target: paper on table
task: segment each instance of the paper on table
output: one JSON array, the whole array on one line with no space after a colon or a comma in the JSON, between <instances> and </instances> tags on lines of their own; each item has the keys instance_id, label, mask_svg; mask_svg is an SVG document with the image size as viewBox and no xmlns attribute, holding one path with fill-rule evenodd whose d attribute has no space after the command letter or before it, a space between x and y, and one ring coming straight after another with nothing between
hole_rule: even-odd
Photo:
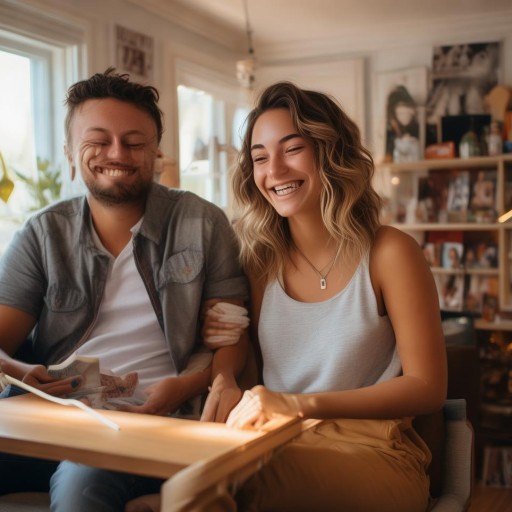
<instances>
[{"instance_id":1,"label":"paper on table","mask_svg":"<svg viewBox=\"0 0 512 512\"><path fill-rule=\"evenodd\" d=\"M0 373L0 383L4 384L7 383L14 385L32 393L42 398L55 403L66 406L74 406L82 410L105 425L115 430L120 430L120 426L116 423L80 401L75 399L68 399L56 397L48 394L23 382L4 373Z\"/></svg>"}]
</instances>

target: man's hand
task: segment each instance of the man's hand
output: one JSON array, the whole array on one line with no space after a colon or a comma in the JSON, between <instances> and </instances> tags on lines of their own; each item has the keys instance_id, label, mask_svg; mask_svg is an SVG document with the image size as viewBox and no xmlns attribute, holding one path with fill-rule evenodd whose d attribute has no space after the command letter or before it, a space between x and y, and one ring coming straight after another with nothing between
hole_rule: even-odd
<instances>
[{"instance_id":1,"label":"man's hand","mask_svg":"<svg viewBox=\"0 0 512 512\"><path fill-rule=\"evenodd\" d=\"M144 414L163 415L171 414L177 411L180 406L188 400L199 395L205 391L208 385L210 378L210 367L203 370L164 379L146 388L145 392L148 398L144 405L138 406L125 405L119 406L119 410Z\"/></svg>"},{"instance_id":2,"label":"man's hand","mask_svg":"<svg viewBox=\"0 0 512 512\"><path fill-rule=\"evenodd\" d=\"M298 416L303 417L297 396L293 394L272 392L263 386L259 385L244 393L242 399L230 414L227 420L228 427L239 428L250 427L259 428L274 417L274 415L282 415L294 417Z\"/></svg>"},{"instance_id":3,"label":"man's hand","mask_svg":"<svg viewBox=\"0 0 512 512\"><path fill-rule=\"evenodd\" d=\"M48 374L47 368L42 365L29 365L25 363L19 363L13 360L0 360L0 371L1 371L33 387L53 396L64 397L80 388L84 378L78 375L67 377L64 379L56 379Z\"/></svg>"},{"instance_id":4,"label":"man's hand","mask_svg":"<svg viewBox=\"0 0 512 512\"><path fill-rule=\"evenodd\" d=\"M236 380L232 377L227 377L223 374L217 375L209 389L209 394L205 403L201 417L201 421L206 421L225 422L229 413L238 402L242 396L242 392L238 386Z\"/></svg>"}]
</instances>

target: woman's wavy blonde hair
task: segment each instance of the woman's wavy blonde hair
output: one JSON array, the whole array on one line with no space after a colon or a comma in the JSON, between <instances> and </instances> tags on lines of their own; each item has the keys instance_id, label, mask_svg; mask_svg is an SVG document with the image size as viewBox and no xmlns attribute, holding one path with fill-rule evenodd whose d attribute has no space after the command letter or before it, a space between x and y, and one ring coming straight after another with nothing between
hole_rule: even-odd
<instances>
[{"instance_id":1,"label":"woman's wavy blonde hair","mask_svg":"<svg viewBox=\"0 0 512 512\"><path fill-rule=\"evenodd\" d=\"M359 129L332 98L320 92L301 89L289 82L278 82L265 89L260 96L255 108L248 114L244 139L233 174L232 189L239 211L234 227L240 240L241 261L248 272L267 281L274 279L280 274L293 246L287 218L281 217L258 189L253 178L253 164L251 156L252 133L255 123L261 114L268 110L282 108L289 111L299 134L313 145L317 168L323 185L320 202L323 221L329 233L341 246L341 252L349 251L361 256L369 250L379 225L380 199L372 186L374 167L373 160L368 150L362 145Z\"/></svg>"}]
</instances>

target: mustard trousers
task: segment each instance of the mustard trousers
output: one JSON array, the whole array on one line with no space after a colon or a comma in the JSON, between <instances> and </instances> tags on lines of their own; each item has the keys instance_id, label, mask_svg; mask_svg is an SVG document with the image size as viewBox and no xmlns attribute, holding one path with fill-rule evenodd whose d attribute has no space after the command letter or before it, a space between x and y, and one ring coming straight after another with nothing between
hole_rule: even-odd
<instances>
[{"instance_id":1,"label":"mustard trousers","mask_svg":"<svg viewBox=\"0 0 512 512\"><path fill-rule=\"evenodd\" d=\"M237 510L247 512L425 512L429 504L429 482L427 471L431 458L430 450L412 427L410 418L395 420L327 420L303 432L297 439L286 445L256 474L243 484L236 494Z\"/></svg>"}]
</instances>

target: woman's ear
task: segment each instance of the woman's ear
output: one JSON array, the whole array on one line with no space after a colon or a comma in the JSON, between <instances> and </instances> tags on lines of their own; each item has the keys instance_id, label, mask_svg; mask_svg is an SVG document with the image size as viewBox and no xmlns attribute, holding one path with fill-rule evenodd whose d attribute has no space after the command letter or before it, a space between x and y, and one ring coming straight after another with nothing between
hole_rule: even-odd
<instances>
[{"instance_id":1,"label":"woman's ear","mask_svg":"<svg viewBox=\"0 0 512 512\"><path fill-rule=\"evenodd\" d=\"M67 144L65 144L64 147L64 153L67 159L70 166L71 177L71 181L75 180L76 174L76 168L73 162L72 152Z\"/></svg>"}]
</instances>

